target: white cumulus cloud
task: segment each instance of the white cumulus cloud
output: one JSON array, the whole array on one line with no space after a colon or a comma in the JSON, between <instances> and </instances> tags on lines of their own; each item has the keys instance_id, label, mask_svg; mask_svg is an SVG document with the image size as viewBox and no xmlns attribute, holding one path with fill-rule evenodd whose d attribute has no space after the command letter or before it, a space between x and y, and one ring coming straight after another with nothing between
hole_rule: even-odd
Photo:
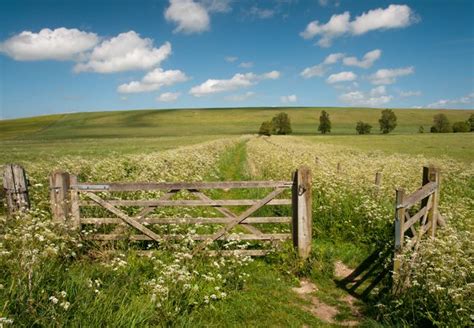
<instances>
[{"instance_id":1,"label":"white cumulus cloud","mask_svg":"<svg viewBox=\"0 0 474 328\"><path fill-rule=\"evenodd\" d=\"M294 95L289 95L280 97L280 101L283 103L293 103L297 102L297 96L293 94Z\"/></svg>"},{"instance_id":2,"label":"white cumulus cloud","mask_svg":"<svg viewBox=\"0 0 474 328\"><path fill-rule=\"evenodd\" d=\"M162 102L174 102L179 98L180 94L179 92L174 92L176 93L171 92L167 92L159 95L156 99L157 101Z\"/></svg>"},{"instance_id":3,"label":"white cumulus cloud","mask_svg":"<svg viewBox=\"0 0 474 328\"><path fill-rule=\"evenodd\" d=\"M157 68L152 71L148 73L143 77L141 81L132 81L132 82L120 85L117 89L118 92L123 93L137 93L153 91L158 90L164 86L169 86L186 81L190 78L183 72L179 70L169 70L165 71L161 68Z\"/></svg>"},{"instance_id":4,"label":"white cumulus cloud","mask_svg":"<svg viewBox=\"0 0 474 328\"><path fill-rule=\"evenodd\" d=\"M88 71L102 73L112 73L130 70L146 70L158 65L171 54L171 43L165 42L160 48L154 48L152 39L146 38L141 38L140 35L133 31L129 31L118 35L110 39L102 41L99 45L97 45L87 57L87 61L78 63L74 68L74 72L81 72Z\"/></svg>"},{"instance_id":5,"label":"white cumulus cloud","mask_svg":"<svg viewBox=\"0 0 474 328\"><path fill-rule=\"evenodd\" d=\"M382 51L379 49L375 49L375 50L368 52L363 56L362 60L359 60L355 57L345 57L343 60L344 65L349 66L356 66L362 68L370 68L376 60L377 60L381 57Z\"/></svg>"},{"instance_id":6,"label":"white cumulus cloud","mask_svg":"<svg viewBox=\"0 0 474 328\"><path fill-rule=\"evenodd\" d=\"M170 0L170 6L165 11L164 16L167 21L171 21L177 24L177 26L173 32L182 32L187 34L204 32L210 29L210 18L207 10L203 4L189 0Z\"/></svg>"},{"instance_id":7,"label":"white cumulus cloud","mask_svg":"<svg viewBox=\"0 0 474 328\"><path fill-rule=\"evenodd\" d=\"M249 68L253 67L254 63L253 65L253 62L243 62L239 64L239 67L245 68Z\"/></svg>"},{"instance_id":8,"label":"white cumulus cloud","mask_svg":"<svg viewBox=\"0 0 474 328\"><path fill-rule=\"evenodd\" d=\"M46 60L75 60L83 53L94 47L99 41L98 34L81 31L77 29L69 29L63 27L52 30L46 27L37 33L29 31L24 31L11 37L0 44L0 51L16 60L23 61Z\"/></svg>"},{"instance_id":9,"label":"white cumulus cloud","mask_svg":"<svg viewBox=\"0 0 474 328\"><path fill-rule=\"evenodd\" d=\"M390 95L387 96L385 86L380 86L373 89L369 93L365 93L360 91L353 91L345 93L339 96L339 99L343 102L352 106L373 107L378 107L387 104L394 98Z\"/></svg>"},{"instance_id":10,"label":"white cumulus cloud","mask_svg":"<svg viewBox=\"0 0 474 328\"><path fill-rule=\"evenodd\" d=\"M471 93L465 96L459 98L453 99L441 99L437 101L426 106L426 107L431 108L451 108L462 105L473 105L474 103L474 92L471 92Z\"/></svg>"},{"instance_id":11,"label":"white cumulus cloud","mask_svg":"<svg viewBox=\"0 0 474 328\"><path fill-rule=\"evenodd\" d=\"M382 30L406 27L418 21L418 18L410 7L406 5L398 5L390 4L386 9L381 8L375 9L362 14L351 21L350 13L346 11L344 13L331 16L328 22L323 24L318 21L313 21L308 24L303 32L299 33L304 39L311 39L319 35L318 44L323 47L329 47L333 39L345 35L361 35L374 30Z\"/></svg>"},{"instance_id":12,"label":"white cumulus cloud","mask_svg":"<svg viewBox=\"0 0 474 328\"><path fill-rule=\"evenodd\" d=\"M409 67L393 69L380 69L370 76L369 79L373 84L378 85L387 84L391 84L395 83L398 77L409 75L414 73L414 68L415 67L411 66Z\"/></svg>"},{"instance_id":13,"label":"white cumulus cloud","mask_svg":"<svg viewBox=\"0 0 474 328\"><path fill-rule=\"evenodd\" d=\"M236 90L242 88L248 87L254 85L263 80L271 79L272 80L280 78L280 73L277 71L273 71L259 75L252 73L247 73L243 74L239 73L234 75L231 79L209 79L201 84L193 87L190 89L189 93L196 97L200 97L205 95L229 91Z\"/></svg>"},{"instance_id":14,"label":"white cumulus cloud","mask_svg":"<svg viewBox=\"0 0 474 328\"><path fill-rule=\"evenodd\" d=\"M224 60L230 63L236 62L238 59L238 57L234 56L227 56L223 59L226 59Z\"/></svg>"},{"instance_id":15,"label":"white cumulus cloud","mask_svg":"<svg viewBox=\"0 0 474 328\"><path fill-rule=\"evenodd\" d=\"M353 81L357 79L357 75L355 73L348 71L343 71L343 72L332 74L326 79L327 83L332 84L336 83L341 82Z\"/></svg>"},{"instance_id":16,"label":"white cumulus cloud","mask_svg":"<svg viewBox=\"0 0 474 328\"><path fill-rule=\"evenodd\" d=\"M325 74L328 69L328 65L331 65L336 63L344 57L344 53L333 53L329 55L328 55L322 63L309 67L305 68L300 74L303 78L308 79L316 76L321 77Z\"/></svg>"}]
</instances>

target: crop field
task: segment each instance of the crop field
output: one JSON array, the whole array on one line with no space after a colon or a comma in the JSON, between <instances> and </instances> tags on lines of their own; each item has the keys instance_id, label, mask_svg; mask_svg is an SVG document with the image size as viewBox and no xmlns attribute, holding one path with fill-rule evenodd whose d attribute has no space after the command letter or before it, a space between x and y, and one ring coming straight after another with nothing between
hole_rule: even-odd
<instances>
[{"instance_id":1,"label":"crop field","mask_svg":"<svg viewBox=\"0 0 474 328\"><path fill-rule=\"evenodd\" d=\"M317 121L321 108L261 109L263 108L166 111L136 111L70 114L0 121L0 164L18 163L24 166L29 176L32 207L30 213L7 219L5 207L0 208L0 327L11 322L17 326L145 327L150 326L209 327L332 327L354 325L369 327L402 326L470 326L474 310L474 133L417 134L420 124L428 131L434 114L444 111L451 121L466 120L473 111L395 110L400 124L393 134L355 136L355 121L362 120L377 126L379 110L370 109L328 108L334 127L330 135L317 135ZM191 256L195 242L188 238L155 247L153 243L133 244L122 241L106 243L85 240L81 237L91 231L67 231L51 222L48 175L54 170L64 170L76 174L80 181L138 181L147 182L258 180L289 180L293 171L304 164L312 170L313 218L312 253L306 262L297 258L290 242L283 242L264 258ZM417 250L410 270L402 273L410 278L411 285L401 296L391 296L389 275L382 278L367 298L361 298L343 288L339 281L373 254L377 254L380 266L359 285L357 291L363 290L384 270L391 267L395 189L401 186L411 193L420 187L422 166L430 164L439 167L443 179L439 209L448 224L439 230L436 239L425 239ZM256 132L261 123L282 110L289 114L294 132L291 136L257 137ZM212 215L211 210L184 209L179 212L162 211L168 215ZM189 236L204 227L171 225L170 230ZM253 248L255 244L242 241L228 241L223 247ZM289 209L273 206L266 214L287 214ZM375 172L382 172L383 179L379 189L374 184ZM141 248L155 249L151 256L140 256ZM249 199L249 191L241 190L232 195ZM228 197L227 190L213 196ZM288 229L274 226L269 229Z\"/></svg>"}]
</instances>

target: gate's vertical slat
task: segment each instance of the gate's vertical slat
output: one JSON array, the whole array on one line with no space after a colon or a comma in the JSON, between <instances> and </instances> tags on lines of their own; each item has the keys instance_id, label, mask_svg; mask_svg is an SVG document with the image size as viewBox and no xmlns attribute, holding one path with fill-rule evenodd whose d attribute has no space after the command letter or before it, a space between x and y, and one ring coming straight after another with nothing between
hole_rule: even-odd
<instances>
[{"instance_id":1,"label":"gate's vertical slat","mask_svg":"<svg viewBox=\"0 0 474 328\"><path fill-rule=\"evenodd\" d=\"M80 229L80 215L79 196L79 192L76 190L72 190L72 188L69 192L70 202L71 218L70 227L74 229ZM77 184L78 180L76 175L70 175L69 178L69 185L73 185Z\"/></svg>"},{"instance_id":2,"label":"gate's vertical slat","mask_svg":"<svg viewBox=\"0 0 474 328\"><path fill-rule=\"evenodd\" d=\"M30 208L30 204L28 192L28 182L26 176L25 170L19 165L13 164L9 164L4 167L3 185L6 195L6 200L8 212L9 215L12 215L18 212L24 212Z\"/></svg>"},{"instance_id":3,"label":"gate's vertical slat","mask_svg":"<svg viewBox=\"0 0 474 328\"><path fill-rule=\"evenodd\" d=\"M308 167L301 167L294 173L294 182L292 192L292 198L293 226L292 224L293 241L294 247L297 248L298 254L301 258L305 259L310 255L312 238L312 211L311 172Z\"/></svg>"},{"instance_id":4,"label":"gate's vertical slat","mask_svg":"<svg viewBox=\"0 0 474 328\"><path fill-rule=\"evenodd\" d=\"M433 237L435 236L438 218L439 214L438 211L438 207L440 188L440 177L438 169L431 166L424 166L423 169L423 179L422 183L424 185L430 182L434 182L437 183L436 191L434 193L432 199L432 206L428 214L428 223L430 227L428 233ZM428 197L424 199L423 198L421 206L422 208L427 205L429 199Z\"/></svg>"},{"instance_id":5,"label":"gate's vertical slat","mask_svg":"<svg viewBox=\"0 0 474 328\"><path fill-rule=\"evenodd\" d=\"M68 216L70 212L69 191L70 183L70 178L69 173L60 171L56 171L51 174L50 179L50 189L51 209L54 222L61 223L65 223Z\"/></svg>"}]
</instances>

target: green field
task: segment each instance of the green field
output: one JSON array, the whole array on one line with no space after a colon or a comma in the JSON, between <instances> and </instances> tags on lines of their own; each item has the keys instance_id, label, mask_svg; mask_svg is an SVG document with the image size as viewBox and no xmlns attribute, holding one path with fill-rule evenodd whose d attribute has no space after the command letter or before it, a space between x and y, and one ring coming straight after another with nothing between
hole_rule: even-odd
<instances>
[{"instance_id":1,"label":"green field","mask_svg":"<svg viewBox=\"0 0 474 328\"><path fill-rule=\"evenodd\" d=\"M355 134L355 123L360 120L372 124L374 128L372 132L377 133L378 121L381 109L342 108L240 108L238 109L199 109L118 111L54 115L20 119L0 121L0 139L61 139L78 138L151 137L176 136L253 134L257 132L261 122L271 119L275 114L284 111L289 114L295 135L307 135L316 134L320 110L328 110L333 126L332 134ZM416 133L422 124L427 132L432 124L433 115L440 113L445 113L451 122L466 121L474 111L460 110L393 109L398 118L398 126L394 134Z\"/></svg>"},{"instance_id":2,"label":"green field","mask_svg":"<svg viewBox=\"0 0 474 328\"><path fill-rule=\"evenodd\" d=\"M474 111L397 109L398 125L393 133L384 136L377 131L380 109L327 108L334 126L330 135L316 133L320 108L252 108L248 109L154 110L66 114L0 121L0 164L20 163L28 170L33 211L17 220L6 219L4 205L0 206L0 235L10 235L0 245L0 327L4 318L13 319L16 326L149 327L337 327L355 324L364 327L418 326L463 326L470 318L468 312L474 309L473 268L472 239L469 233L473 229L474 133L418 134L420 124L428 131L434 115L443 111L451 122L466 121ZM242 265L230 261L216 267L216 259L200 256L186 260L182 255L193 250L188 244L160 245L152 258L137 255L145 245L122 242L104 244L80 239L75 232L66 234L51 223L48 176L52 170L61 169L77 174L80 181L287 180L300 165L309 166L313 173L313 240L311 257L305 262L297 258L290 242L284 243L270 256ZM337 264L350 271L363 263L373 251L381 261L391 261L393 233L394 190L400 186L411 192L420 186L422 165L436 164L442 172L440 210L448 221L448 227L440 230L438 239L426 241L414 263L421 268L416 278L425 282L400 297L391 297L387 291L390 281L385 275L369 298L354 297L338 283L345 276L337 272ZM256 133L261 123L283 110L291 117L294 136L257 137ZM213 209L184 208L165 211L165 215L198 217L212 215ZM214 192L211 197L260 198L258 192L239 190ZM366 272L355 292L363 290L383 272L380 266ZM354 127L358 119L374 125L373 135L356 135ZM288 216L290 208L265 207L258 216ZM304 281L312 282L316 288L303 297L292 291ZM373 175L383 171L381 188L374 194ZM257 228L289 232L289 226L263 225ZM434 286L456 292L456 299L451 298L451 292L439 294ZM333 315L325 319L319 308L321 304ZM130 215L136 215L137 208L124 209ZM217 229L216 224L194 229ZM144 192L140 197L158 197ZM178 233L188 233L182 225ZM335 171L341 162L343 172ZM207 280L222 275L225 279ZM164 232L161 227L149 227Z\"/></svg>"}]
</instances>

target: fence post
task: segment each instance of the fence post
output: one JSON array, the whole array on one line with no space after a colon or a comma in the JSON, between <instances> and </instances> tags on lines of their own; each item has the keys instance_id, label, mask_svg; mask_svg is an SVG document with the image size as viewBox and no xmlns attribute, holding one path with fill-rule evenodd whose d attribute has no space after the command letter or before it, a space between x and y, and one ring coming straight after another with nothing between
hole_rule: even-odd
<instances>
[{"instance_id":1,"label":"fence post","mask_svg":"<svg viewBox=\"0 0 474 328\"><path fill-rule=\"evenodd\" d=\"M432 202L432 206L429 212L427 217L427 221L430 227L428 233L433 237L435 236L438 218L439 218L438 207L441 181L440 180L439 170L432 166L423 166L423 173L422 186L430 182L434 182L437 183L437 188L433 195ZM428 198L422 199L421 207L427 206Z\"/></svg>"},{"instance_id":2,"label":"fence post","mask_svg":"<svg viewBox=\"0 0 474 328\"><path fill-rule=\"evenodd\" d=\"M380 172L376 172L375 178L375 182L376 192L377 193L380 191L382 179L382 173Z\"/></svg>"},{"instance_id":3,"label":"fence post","mask_svg":"<svg viewBox=\"0 0 474 328\"><path fill-rule=\"evenodd\" d=\"M70 212L69 190L70 182L70 177L69 173L61 171L54 171L50 176L50 191L51 209L52 213L53 221L57 223L65 223L68 216Z\"/></svg>"},{"instance_id":4,"label":"fence post","mask_svg":"<svg viewBox=\"0 0 474 328\"><path fill-rule=\"evenodd\" d=\"M26 211L30 209L30 202L28 192L28 181L26 177L26 173L24 169L20 165L14 164L8 164L4 167L3 180L3 187L5 191L6 197L6 202L9 216L18 212L22 212Z\"/></svg>"},{"instance_id":5,"label":"fence post","mask_svg":"<svg viewBox=\"0 0 474 328\"><path fill-rule=\"evenodd\" d=\"M294 180L292 191L292 212L293 222L292 226L293 240L293 245L297 250L299 255L302 259L306 259L310 255L312 238L312 203L311 180L311 170L307 167L301 167L294 173L293 182Z\"/></svg>"},{"instance_id":6,"label":"fence post","mask_svg":"<svg viewBox=\"0 0 474 328\"><path fill-rule=\"evenodd\" d=\"M404 228L405 218L405 208L401 206L403 203L405 195L404 189L398 189L396 190L395 225L395 243L394 256L393 271L396 275L399 273L401 262L398 256L402 252L404 241ZM396 284L394 281L394 288Z\"/></svg>"}]
</instances>

